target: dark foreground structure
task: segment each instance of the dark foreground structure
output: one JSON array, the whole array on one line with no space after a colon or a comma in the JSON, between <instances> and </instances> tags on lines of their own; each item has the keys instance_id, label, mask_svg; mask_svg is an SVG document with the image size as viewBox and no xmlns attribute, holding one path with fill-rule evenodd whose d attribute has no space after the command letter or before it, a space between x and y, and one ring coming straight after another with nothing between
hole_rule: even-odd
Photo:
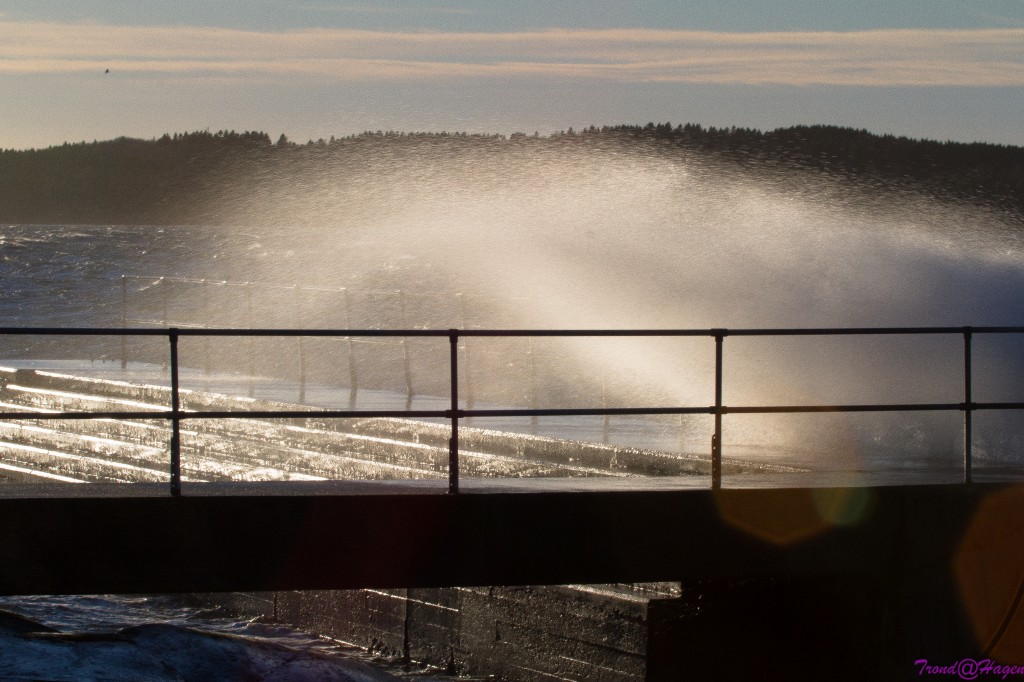
<instances>
[{"instance_id":1,"label":"dark foreground structure","mask_svg":"<svg viewBox=\"0 0 1024 682\"><path fill-rule=\"evenodd\" d=\"M178 497L166 496L163 486L74 486L81 496L48 496L45 487L17 485L18 495L0 499L0 592L7 594L116 593L279 592L277 610L284 619L302 621L302 590L682 581L682 596L647 603L646 679L696 679L843 678L906 679L925 665L950 665L967 658L1019 665L1024 657L1024 616L1019 613L1024 585L1024 485L984 484L854 488L608 492L535 492L491 486L475 490L468 480L459 496L446 494L440 486L382 483L192 484ZM458 623L451 622L453 645L446 653L455 669L475 644L459 650ZM501 641L501 624L495 621L480 638ZM453 620L462 616L457 604L450 607Z\"/></svg>"}]
</instances>

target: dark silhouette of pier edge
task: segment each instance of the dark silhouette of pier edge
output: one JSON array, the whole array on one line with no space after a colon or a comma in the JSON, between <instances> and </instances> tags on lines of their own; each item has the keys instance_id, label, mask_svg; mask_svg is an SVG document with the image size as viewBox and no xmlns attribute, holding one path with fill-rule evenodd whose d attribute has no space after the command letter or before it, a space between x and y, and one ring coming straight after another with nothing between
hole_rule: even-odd
<instances>
[{"instance_id":1,"label":"dark silhouette of pier edge","mask_svg":"<svg viewBox=\"0 0 1024 682\"><path fill-rule=\"evenodd\" d=\"M981 656L992 646L1003 656L1014 652L1020 625L1012 594L986 594L976 583L1024 572L1024 553L1005 541L1024 529L1024 485L982 484L858 488L531 492L526 484L512 491L464 485L458 495L447 494L444 487L394 483L289 483L186 485L181 497L168 496L163 486L88 486L73 498L63 489L36 489L0 498L0 594L258 592L304 590L683 581L683 597L650 604L649 670L678 666L676 646L686 647L688 664L714 669L722 659L747 672L772 660L781 665L800 652L803 667L842 659L856 671L871 673L882 661L897 668L928 651L945 656ZM858 496L865 511L852 523L822 521L818 510ZM775 650L773 659L751 659L749 642L758 642L757 651ZM806 651L807 638L814 639L815 652ZM702 637L707 648L691 649Z\"/></svg>"}]
</instances>

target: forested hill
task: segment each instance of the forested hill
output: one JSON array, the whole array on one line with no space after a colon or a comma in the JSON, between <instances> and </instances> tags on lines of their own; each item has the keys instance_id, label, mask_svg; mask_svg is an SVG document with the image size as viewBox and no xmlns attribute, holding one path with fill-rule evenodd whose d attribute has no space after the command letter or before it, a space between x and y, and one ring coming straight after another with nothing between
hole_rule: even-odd
<instances>
[{"instance_id":1,"label":"forested hill","mask_svg":"<svg viewBox=\"0 0 1024 682\"><path fill-rule=\"evenodd\" d=\"M379 132L296 144L281 136L276 142L263 132L200 132L166 135L156 140L120 138L111 141L71 144L39 150L7 150L0 152L0 223L155 224L215 224L236 218L219 210L227 202L245 202L246 193L266 191L288 181L292 200L311 182L322 188L325 182L360 182L374 192L367 170L385 161L398 168L404 158L431 158L434 164L471 163L482 155L516 164L531 155L590 149L701 160L744 173L797 178L809 173L849 179L859 186L894 187L926 192L940 200L994 204L1024 216L1024 148L985 144L926 141L827 126L801 126L765 132L738 128L707 128L692 124L673 126L669 123L570 130L549 136Z\"/></svg>"}]
</instances>

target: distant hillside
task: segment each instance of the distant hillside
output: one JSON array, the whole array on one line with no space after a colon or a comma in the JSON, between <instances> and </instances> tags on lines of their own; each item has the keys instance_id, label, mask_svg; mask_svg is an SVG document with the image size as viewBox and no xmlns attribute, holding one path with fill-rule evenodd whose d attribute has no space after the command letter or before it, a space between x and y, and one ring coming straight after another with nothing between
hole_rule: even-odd
<instances>
[{"instance_id":1,"label":"distant hillside","mask_svg":"<svg viewBox=\"0 0 1024 682\"><path fill-rule=\"evenodd\" d=\"M1024 215L1024 148L997 145L926 141L827 126L800 126L770 131L650 123L645 126L594 127L547 136L439 134L380 132L294 144L282 136L274 143L266 132L200 132L166 135L156 140L121 138L110 141L70 144L39 150L8 150L0 152L0 223L216 224L236 218L221 209L227 201L237 206L250 193L282 192L284 182L292 196L308 183L373 182L365 174L382 163L401 164L403 158L434 158L439 163L454 163L467 158L508 154L508 163L519 163L527 155L577 148L703 160L745 173L796 178L808 173L851 179L860 186L908 189L925 192L940 200L980 202Z\"/></svg>"}]
</instances>

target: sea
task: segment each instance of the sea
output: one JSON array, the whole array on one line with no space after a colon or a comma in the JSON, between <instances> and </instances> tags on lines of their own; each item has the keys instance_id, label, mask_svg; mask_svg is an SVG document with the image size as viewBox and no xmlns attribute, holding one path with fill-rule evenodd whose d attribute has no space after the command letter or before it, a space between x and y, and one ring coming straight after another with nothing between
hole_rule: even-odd
<instances>
[{"instance_id":1,"label":"sea","mask_svg":"<svg viewBox=\"0 0 1024 682\"><path fill-rule=\"evenodd\" d=\"M89 680L154 682L192 680L267 680L297 682L384 682L398 680L420 680L424 682L446 682L458 679L421 666L373 654L365 649L270 622L240 619L220 607L210 607L181 596L68 595L0 597L0 680L71 681Z\"/></svg>"}]
</instances>

